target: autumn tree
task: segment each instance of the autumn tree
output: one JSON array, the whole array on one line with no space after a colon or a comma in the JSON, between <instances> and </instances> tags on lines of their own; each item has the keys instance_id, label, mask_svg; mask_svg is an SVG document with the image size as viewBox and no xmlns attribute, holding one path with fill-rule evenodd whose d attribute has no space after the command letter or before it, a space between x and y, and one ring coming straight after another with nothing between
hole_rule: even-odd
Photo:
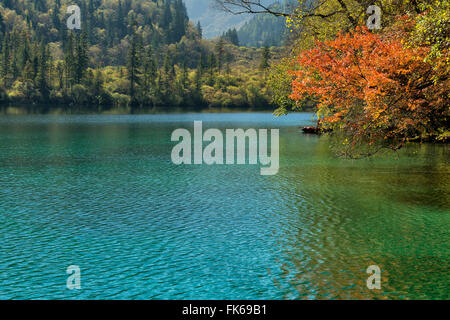
<instances>
[{"instance_id":1,"label":"autumn tree","mask_svg":"<svg viewBox=\"0 0 450 320\"><path fill-rule=\"evenodd\" d=\"M314 48L300 53L293 63L297 65L297 70L289 72L295 77L292 83L291 99L298 101L312 96L317 98L317 111L324 127L345 135L344 145L348 145L347 156L362 155L350 152L360 145L373 146L372 153L382 148L399 149L408 139L420 137L437 137L444 128L448 128L449 106L448 87L448 72L440 73L438 82L434 81L435 70L432 65L424 60L431 50L427 47L408 48L403 43L404 34L398 30L382 35L372 33L364 27L357 27L354 32L340 33L336 39L318 42ZM411 23L405 17L404 24Z\"/></svg>"}]
</instances>

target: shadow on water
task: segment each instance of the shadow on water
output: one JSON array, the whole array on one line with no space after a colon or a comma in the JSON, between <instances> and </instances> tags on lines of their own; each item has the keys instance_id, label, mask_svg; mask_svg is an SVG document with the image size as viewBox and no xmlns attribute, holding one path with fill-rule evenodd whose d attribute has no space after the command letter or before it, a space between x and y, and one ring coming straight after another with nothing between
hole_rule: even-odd
<instances>
[{"instance_id":1,"label":"shadow on water","mask_svg":"<svg viewBox=\"0 0 450 320\"><path fill-rule=\"evenodd\" d=\"M260 112L273 112L273 108L269 107L258 109L221 108L211 108L207 106L195 107L177 107L165 106L143 107L125 107L103 106L81 106L61 105L37 104L31 105L18 105L10 106L0 105L0 115L123 115L158 114L172 113L181 114L188 112L194 113L199 112L224 113Z\"/></svg>"}]
</instances>

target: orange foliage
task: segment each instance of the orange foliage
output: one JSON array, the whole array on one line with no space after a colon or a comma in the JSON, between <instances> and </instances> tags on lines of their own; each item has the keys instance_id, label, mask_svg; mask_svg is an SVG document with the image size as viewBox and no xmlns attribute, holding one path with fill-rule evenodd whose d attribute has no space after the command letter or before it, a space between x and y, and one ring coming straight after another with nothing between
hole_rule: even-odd
<instances>
[{"instance_id":1,"label":"orange foliage","mask_svg":"<svg viewBox=\"0 0 450 320\"><path fill-rule=\"evenodd\" d=\"M324 126L344 131L355 141L364 139L368 142L384 141L387 147L399 148L407 138L427 134L432 134L448 117L448 74L443 81L433 82L436 72L431 65L423 61L429 52L428 47L408 48L403 44L404 33L400 30L381 35L372 33L364 27L359 27L352 32L338 35L336 39L317 43L315 48L301 52L294 62L298 65L297 71L289 71L293 76L291 99L300 100L310 96L318 97L318 113Z\"/></svg>"}]
</instances>

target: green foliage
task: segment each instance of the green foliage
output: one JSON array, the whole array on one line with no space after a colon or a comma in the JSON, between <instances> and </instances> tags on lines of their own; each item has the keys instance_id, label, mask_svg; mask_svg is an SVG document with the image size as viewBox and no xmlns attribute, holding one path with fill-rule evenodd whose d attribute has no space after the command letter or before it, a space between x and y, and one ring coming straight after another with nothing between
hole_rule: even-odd
<instances>
[{"instance_id":1,"label":"green foliage","mask_svg":"<svg viewBox=\"0 0 450 320\"><path fill-rule=\"evenodd\" d=\"M450 58L448 55L448 51L450 48L450 0L442 0L440 1L434 1L430 3L422 3L420 6L421 11L427 12L426 14L422 14L417 17L414 29L411 33L410 39L410 43L412 46L421 45L430 46L430 53L425 60L434 63L439 59L446 55L446 63L450 63Z\"/></svg>"},{"instance_id":2,"label":"green foliage","mask_svg":"<svg viewBox=\"0 0 450 320\"><path fill-rule=\"evenodd\" d=\"M277 17L269 14L255 15L238 30L237 34L240 44L247 47L282 46L285 42L286 38L288 34L285 23L285 17ZM271 6L274 10L284 10L284 6L276 3Z\"/></svg>"},{"instance_id":3,"label":"green foliage","mask_svg":"<svg viewBox=\"0 0 450 320\"><path fill-rule=\"evenodd\" d=\"M270 64L270 49L266 46L263 48L261 61L259 67L261 70L265 70L269 68Z\"/></svg>"},{"instance_id":4,"label":"green foliage","mask_svg":"<svg viewBox=\"0 0 450 320\"><path fill-rule=\"evenodd\" d=\"M261 53L255 49L237 48L237 30L232 30L215 41L203 40L201 26L189 23L183 0L79 0L74 2L81 7L82 30L67 30L65 23L67 18L66 9L74 1L65 0L49 0L37 2L29 0L0 1L0 103L38 103L92 106L95 111L112 107L126 107L135 108L159 106L200 108L205 107L267 108L271 106L264 78L256 65Z\"/></svg>"},{"instance_id":5,"label":"green foliage","mask_svg":"<svg viewBox=\"0 0 450 320\"><path fill-rule=\"evenodd\" d=\"M324 0L312 6L310 1L299 0L298 8L288 20L289 27L296 40L288 58L272 67L268 80L269 86L273 92L273 100L279 107L275 113L282 115L309 105L317 106L318 125L321 129L330 130L339 143L339 153L347 157L370 156L385 147L396 151L408 141L425 139L429 141L448 141L448 79L450 58L449 54L450 6L448 0L377 0L373 1L345 0ZM382 30L366 30L365 25L368 17L366 10L370 3L382 8ZM295 100L295 106L288 98Z\"/></svg>"},{"instance_id":6,"label":"green foliage","mask_svg":"<svg viewBox=\"0 0 450 320\"><path fill-rule=\"evenodd\" d=\"M280 115L286 115L289 111L294 110L298 103L289 98L292 91L291 87L293 76L289 77L288 70L292 69L288 62L285 59L275 64L273 64L268 75L268 85L272 92L272 102L278 107L275 111L275 114Z\"/></svg>"},{"instance_id":7,"label":"green foliage","mask_svg":"<svg viewBox=\"0 0 450 320\"><path fill-rule=\"evenodd\" d=\"M233 44L237 46L239 46L239 39L238 34L235 28L231 29L230 29L226 32L222 34L222 38L226 39L228 41Z\"/></svg>"}]
</instances>

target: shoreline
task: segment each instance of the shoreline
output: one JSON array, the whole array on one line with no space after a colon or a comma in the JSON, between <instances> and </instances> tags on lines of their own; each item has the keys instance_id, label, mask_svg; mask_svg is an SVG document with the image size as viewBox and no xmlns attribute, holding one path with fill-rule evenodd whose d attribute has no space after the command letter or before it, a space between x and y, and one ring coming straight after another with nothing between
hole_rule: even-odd
<instances>
[{"instance_id":1,"label":"shoreline","mask_svg":"<svg viewBox=\"0 0 450 320\"><path fill-rule=\"evenodd\" d=\"M80 114L99 115L116 115L163 114L200 113L252 113L256 112L261 113L272 113L276 108L260 108L256 109L252 108L234 108L232 107L216 108L203 107L199 108L185 107L187 108L177 107L156 107L135 109L128 107L116 107L108 109L95 110L88 107L82 107L78 106L74 107L66 106L53 107L48 105L36 105L28 106L15 105L13 106L0 106L0 116L7 115L60 115ZM312 112L304 110L303 112Z\"/></svg>"}]
</instances>

